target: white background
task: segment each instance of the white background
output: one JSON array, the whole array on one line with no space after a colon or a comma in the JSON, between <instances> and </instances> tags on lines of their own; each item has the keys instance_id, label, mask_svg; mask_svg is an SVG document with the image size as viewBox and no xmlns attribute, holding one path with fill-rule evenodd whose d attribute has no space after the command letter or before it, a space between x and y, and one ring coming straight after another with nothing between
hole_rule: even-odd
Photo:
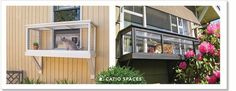
<instances>
[{"instance_id":1,"label":"white background","mask_svg":"<svg viewBox=\"0 0 236 91\"><path fill-rule=\"evenodd\" d=\"M233 81L236 81L236 70L235 72L236 68L236 51L235 53L236 49L236 1L234 0L228 0L228 17L229 15L228 20L228 36L221 36L224 37L228 37L229 39L228 43L229 49L228 47L229 53L228 58L229 56L228 64L229 68L228 77L229 77L228 80L229 84L228 85L228 89L229 89L228 91L236 91L236 83ZM43 91L41 90L3 90L6 91ZM79 91L77 90L42 90L45 91ZM191 90L194 91L226 91L228 90ZM189 90L157 90L160 91L191 91ZM1 42L0 41L0 48L1 48L1 45L5 45ZM95 90L98 91L105 91L103 90ZM131 90L134 91L138 91L136 90ZM0 27L2 27L2 23L1 25ZM192 1L190 0L189 0L190 2ZM106 90L109 91L111 90ZM210 0L212 1L214 0ZM2 20L1 18L0 20ZM1 49L0 49L0 50L3 50ZM0 61L2 61L1 59ZM1 70L1 66L0 68ZM0 40L1 41L1 38Z\"/></svg>"}]
</instances>

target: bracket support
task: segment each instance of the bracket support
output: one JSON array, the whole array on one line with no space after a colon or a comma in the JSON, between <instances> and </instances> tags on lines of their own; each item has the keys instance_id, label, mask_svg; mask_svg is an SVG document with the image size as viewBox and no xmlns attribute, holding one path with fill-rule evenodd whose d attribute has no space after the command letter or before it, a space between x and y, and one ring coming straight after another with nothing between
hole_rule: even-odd
<instances>
[{"instance_id":1,"label":"bracket support","mask_svg":"<svg viewBox=\"0 0 236 91\"><path fill-rule=\"evenodd\" d=\"M42 70L43 66L42 68L43 64L43 61L41 56L37 57L33 56L34 62L38 70L38 73L42 74Z\"/></svg>"},{"instance_id":2,"label":"bracket support","mask_svg":"<svg viewBox=\"0 0 236 91\"><path fill-rule=\"evenodd\" d=\"M90 68L88 68L90 71L90 79L95 79L95 73L96 75L95 68L96 68L95 65L95 57L93 57L89 59L88 62L88 67Z\"/></svg>"}]
</instances>

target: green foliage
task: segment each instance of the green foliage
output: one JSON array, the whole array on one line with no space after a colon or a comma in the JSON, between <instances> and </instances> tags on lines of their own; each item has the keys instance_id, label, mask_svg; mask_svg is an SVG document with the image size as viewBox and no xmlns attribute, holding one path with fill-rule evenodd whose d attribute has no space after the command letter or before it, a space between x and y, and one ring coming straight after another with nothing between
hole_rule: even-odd
<instances>
[{"instance_id":1,"label":"green foliage","mask_svg":"<svg viewBox=\"0 0 236 91\"><path fill-rule=\"evenodd\" d=\"M59 80L55 82L58 84L75 84L75 82L64 79L65 80Z\"/></svg>"},{"instance_id":2,"label":"green foliage","mask_svg":"<svg viewBox=\"0 0 236 91\"><path fill-rule=\"evenodd\" d=\"M33 44L34 46L38 46L39 44L39 43L35 41Z\"/></svg>"},{"instance_id":3,"label":"green foliage","mask_svg":"<svg viewBox=\"0 0 236 91\"><path fill-rule=\"evenodd\" d=\"M24 80L23 78L23 82L22 80L21 84L41 84L44 83L40 81L39 78L37 80L31 79L30 80L27 76Z\"/></svg>"},{"instance_id":4,"label":"green foliage","mask_svg":"<svg viewBox=\"0 0 236 91\"><path fill-rule=\"evenodd\" d=\"M112 67L107 70L100 73L96 76L96 83L99 84L145 84L146 82L144 78L140 72L131 68L126 67L122 67L117 66L113 67Z\"/></svg>"}]
</instances>

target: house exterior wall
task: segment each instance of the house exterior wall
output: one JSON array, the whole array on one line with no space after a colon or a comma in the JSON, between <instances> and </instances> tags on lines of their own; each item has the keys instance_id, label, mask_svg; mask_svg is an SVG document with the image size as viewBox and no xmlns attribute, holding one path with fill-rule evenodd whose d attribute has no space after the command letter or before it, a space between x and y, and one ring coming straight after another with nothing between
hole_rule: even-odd
<instances>
[{"instance_id":1,"label":"house exterior wall","mask_svg":"<svg viewBox=\"0 0 236 91\"><path fill-rule=\"evenodd\" d=\"M25 53L25 39L25 25L29 24L42 23L47 23L52 21L52 7L46 6L8 6L7 9L7 31L6 29L7 35L7 44L6 42L7 48L7 70L23 70L25 74L23 75L32 79L38 79L38 78L42 81L46 83L56 83L56 81L65 79L82 84L87 83L95 83L95 81L90 79L90 73L88 67L88 63L87 59L69 58L61 58L47 57L43 57L43 65L42 74L39 74L36 66L34 62L33 63L33 58L29 56L25 56L24 51ZM109 51L108 47L109 45L108 40L109 28L108 26L109 22L108 17L109 12L108 7L98 6L82 6L82 19L85 20L90 19L97 27L96 42L97 40L96 49L96 74L108 68L109 55ZM50 36L50 32L43 32L43 38L42 42L45 44L50 42L45 40ZM48 45L43 45L44 48Z\"/></svg>"}]
</instances>

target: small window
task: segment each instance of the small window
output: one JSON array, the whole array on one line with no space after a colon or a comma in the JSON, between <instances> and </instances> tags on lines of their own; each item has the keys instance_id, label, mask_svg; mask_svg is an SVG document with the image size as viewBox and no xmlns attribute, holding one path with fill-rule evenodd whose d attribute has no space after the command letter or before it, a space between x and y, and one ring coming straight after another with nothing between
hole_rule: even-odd
<instances>
[{"instance_id":1,"label":"small window","mask_svg":"<svg viewBox=\"0 0 236 91\"><path fill-rule=\"evenodd\" d=\"M61 50L59 49L75 50L79 50L81 47L81 33L80 29L64 29L62 30L55 30L54 33L54 49ZM78 6L54 6L54 20L55 22L66 21L73 21L80 20L80 7ZM67 49L68 47L66 46L71 46L71 49Z\"/></svg>"},{"instance_id":2,"label":"small window","mask_svg":"<svg viewBox=\"0 0 236 91\"><path fill-rule=\"evenodd\" d=\"M80 20L80 7L76 6L55 6L54 9L54 20L55 22L64 21L69 21Z\"/></svg>"}]
</instances>

